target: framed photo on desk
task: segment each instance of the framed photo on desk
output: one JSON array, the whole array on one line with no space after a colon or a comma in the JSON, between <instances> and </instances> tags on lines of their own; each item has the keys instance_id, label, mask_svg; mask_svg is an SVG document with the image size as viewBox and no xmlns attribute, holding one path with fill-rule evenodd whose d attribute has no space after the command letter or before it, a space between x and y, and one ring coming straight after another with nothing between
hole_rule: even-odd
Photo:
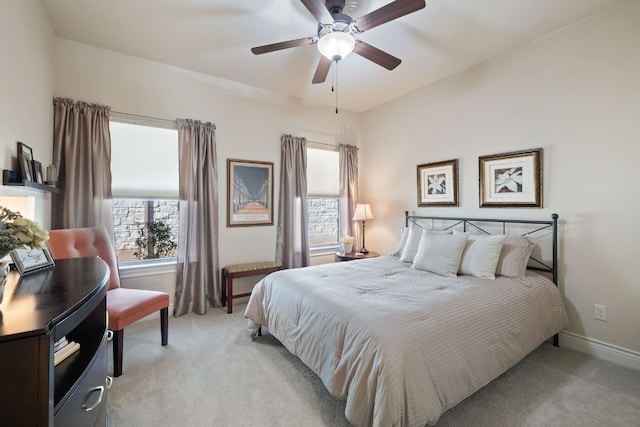
<instances>
[{"instance_id":1,"label":"framed photo on desk","mask_svg":"<svg viewBox=\"0 0 640 427\"><path fill-rule=\"evenodd\" d=\"M20 275L24 275L47 268L53 267L55 263L48 249L44 248L45 249L15 249L10 252L10 255Z\"/></svg>"}]
</instances>

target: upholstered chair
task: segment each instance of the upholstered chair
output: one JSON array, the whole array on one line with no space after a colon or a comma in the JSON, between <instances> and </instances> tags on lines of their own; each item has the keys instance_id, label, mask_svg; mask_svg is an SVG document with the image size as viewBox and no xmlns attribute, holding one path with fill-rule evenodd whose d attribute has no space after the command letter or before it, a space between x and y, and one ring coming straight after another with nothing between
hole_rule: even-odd
<instances>
[{"instance_id":1,"label":"upholstered chair","mask_svg":"<svg viewBox=\"0 0 640 427\"><path fill-rule=\"evenodd\" d=\"M113 333L113 351L114 377L121 376L123 366L123 336L124 328L132 323L160 310L161 330L161 341L163 346L167 345L168 339L168 317L169 295L163 292L124 288L120 287L120 280L115 250L105 230L99 227L52 230L49 233L50 238L48 242L53 259L57 259L98 256L110 267L110 280L107 295L108 327Z\"/></svg>"}]
</instances>

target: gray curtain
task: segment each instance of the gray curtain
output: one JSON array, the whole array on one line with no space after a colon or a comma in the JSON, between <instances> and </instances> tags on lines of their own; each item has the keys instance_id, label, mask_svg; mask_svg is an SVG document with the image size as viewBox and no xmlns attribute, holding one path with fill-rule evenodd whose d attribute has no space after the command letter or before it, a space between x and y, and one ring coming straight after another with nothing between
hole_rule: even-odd
<instances>
[{"instance_id":1,"label":"gray curtain","mask_svg":"<svg viewBox=\"0 0 640 427\"><path fill-rule=\"evenodd\" d=\"M52 196L52 229L103 226L113 239L113 216L111 186L111 143L109 127L109 117L110 107L101 105L78 102L64 98L54 98L54 124L53 163L59 166L58 182L61 192Z\"/></svg>"},{"instance_id":2,"label":"gray curtain","mask_svg":"<svg viewBox=\"0 0 640 427\"><path fill-rule=\"evenodd\" d=\"M355 227L352 219L355 213L356 204L358 199L358 147L342 144L339 147L339 187L340 209L340 230L341 236L356 236L359 228Z\"/></svg>"},{"instance_id":3,"label":"gray curtain","mask_svg":"<svg viewBox=\"0 0 640 427\"><path fill-rule=\"evenodd\" d=\"M214 124L191 120L177 119L179 142L179 237L178 247L176 291L174 307L174 316L179 316L192 311L198 314L206 314L208 306L217 307L221 305L221 287L218 275L219 264L218 243L218 186L215 129Z\"/></svg>"},{"instance_id":4,"label":"gray curtain","mask_svg":"<svg viewBox=\"0 0 640 427\"><path fill-rule=\"evenodd\" d=\"M289 135L281 135L281 166L279 212L277 235L276 260L285 268L305 267L310 264L308 234L307 191L307 143L306 138L293 137Z\"/></svg>"}]
</instances>

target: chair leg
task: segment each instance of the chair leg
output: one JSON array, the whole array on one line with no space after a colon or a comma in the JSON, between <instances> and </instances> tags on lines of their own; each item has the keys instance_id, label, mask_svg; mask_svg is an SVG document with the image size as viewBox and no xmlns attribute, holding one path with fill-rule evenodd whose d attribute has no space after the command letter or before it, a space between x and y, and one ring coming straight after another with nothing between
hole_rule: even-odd
<instances>
[{"instance_id":1,"label":"chair leg","mask_svg":"<svg viewBox=\"0 0 640 427\"><path fill-rule=\"evenodd\" d=\"M160 313L161 325L161 336L162 346L166 346L168 343L168 307L164 307L166 308L161 309Z\"/></svg>"},{"instance_id":2,"label":"chair leg","mask_svg":"<svg viewBox=\"0 0 640 427\"><path fill-rule=\"evenodd\" d=\"M121 330L113 331L113 341L112 339L113 350L114 377L118 377L122 375L123 361L123 334L124 330L122 328Z\"/></svg>"}]
</instances>

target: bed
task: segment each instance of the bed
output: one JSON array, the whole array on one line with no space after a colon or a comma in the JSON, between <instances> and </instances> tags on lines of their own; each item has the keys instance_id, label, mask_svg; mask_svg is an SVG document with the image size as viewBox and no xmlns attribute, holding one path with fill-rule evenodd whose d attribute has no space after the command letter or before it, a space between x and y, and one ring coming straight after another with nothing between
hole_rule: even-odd
<instances>
[{"instance_id":1,"label":"bed","mask_svg":"<svg viewBox=\"0 0 640 427\"><path fill-rule=\"evenodd\" d=\"M270 274L255 285L245 311L250 335L255 338L263 326L289 350L318 375L330 393L346 400L345 416L354 426L422 426L436 423L443 412L460 402L513 366L549 338L557 345L557 334L567 326L567 315L557 284L557 214L549 221L534 221L410 216L407 211L404 230L397 249L392 255L281 271ZM528 241L524 250L514 244Z\"/></svg>"}]
</instances>

